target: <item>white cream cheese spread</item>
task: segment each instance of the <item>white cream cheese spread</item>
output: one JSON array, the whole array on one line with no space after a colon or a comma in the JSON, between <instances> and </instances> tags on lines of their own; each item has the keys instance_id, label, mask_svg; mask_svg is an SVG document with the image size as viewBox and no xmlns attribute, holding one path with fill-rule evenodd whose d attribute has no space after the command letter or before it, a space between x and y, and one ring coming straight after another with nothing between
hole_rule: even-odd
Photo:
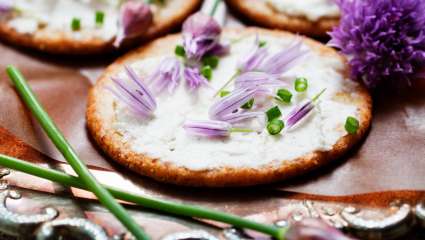
<instances>
[{"instance_id":1,"label":"white cream cheese spread","mask_svg":"<svg viewBox=\"0 0 425 240\"><path fill-rule=\"evenodd\" d=\"M39 30L45 30L52 33L59 32L70 36L77 39L83 39L86 37L90 38L95 37L106 40L112 39L116 35L117 31L118 12L119 10L118 1L96 0L15 0L14 5L17 12L12 19L8 21L8 24L20 33L25 33L32 34ZM81 28L77 31L73 31L71 24L74 18L79 19ZM96 11L102 12L104 15L103 24L96 24Z\"/></svg>"},{"instance_id":2,"label":"white cream cheese spread","mask_svg":"<svg viewBox=\"0 0 425 240\"><path fill-rule=\"evenodd\" d=\"M272 8L279 12L292 16L304 17L312 21L316 21L324 17L338 17L340 13L337 5L331 0L265 0Z\"/></svg>"},{"instance_id":3,"label":"white cream cheese spread","mask_svg":"<svg viewBox=\"0 0 425 240\"><path fill-rule=\"evenodd\" d=\"M204 86L193 92L187 89L183 77L177 89L173 94L163 93L156 97L158 106L152 119L143 119L138 117L124 105L117 101L114 112L115 118L113 128L123 136L123 140L129 145L132 151L156 158L160 161L193 170L201 170L228 167L240 168L245 167L259 167L267 165L278 165L285 161L290 161L317 150L330 150L335 143L342 137L347 134L343 127L347 116L359 117L358 109L355 104L344 101L338 101L335 96L343 92L351 94L357 84L346 78L341 72L345 67L343 61L339 58L324 55L314 50L298 65L283 75L289 84L287 88L291 90L294 96L291 104L278 104L285 117L294 106L302 101L312 97L323 89L327 88L314 111L297 126L289 131L283 131L280 135L272 136L265 129L259 128L260 124L255 119L241 124L254 129L260 129L259 132L245 133L234 133L228 138L216 139L196 137L187 134L182 127L185 120L208 120L208 110L215 100L212 95L235 73L237 60L242 57L250 50L254 40L254 36L249 36L233 44L229 55L221 58L218 68L214 71L209 87ZM158 56L137 61L130 65L142 76L148 75L165 56ZM265 40L271 53L288 46L293 39L289 38L278 38L267 36L260 36L260 40ZM304 93L298 93L293 90L295 77L304 77L308 79L308 90ZM121 72L119 76L126 78L125 72ZM305 43L302 48L311 48ZM271 100L270 105L276 105ZM226 39L226 35L221 38Z\"/></svg>"}]
</instances>

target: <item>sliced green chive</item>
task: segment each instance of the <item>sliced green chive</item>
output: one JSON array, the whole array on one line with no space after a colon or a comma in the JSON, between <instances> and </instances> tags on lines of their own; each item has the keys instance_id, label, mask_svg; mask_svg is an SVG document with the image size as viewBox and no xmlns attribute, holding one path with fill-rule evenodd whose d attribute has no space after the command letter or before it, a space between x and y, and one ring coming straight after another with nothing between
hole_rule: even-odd
<instances>
[{"instance_id":1,"label":"sliced green chive","mask_svg":"<svg viewBox=\"0 0 425 240\"><path fill-rule=\"evenodd\" d=\"M359 127L359 121L354 117L350 116L348 117L347 118L345 124L345 129L348 133L353 134L354 134L358 131Z\"/></svg>"},{"instance_id":2,"label":"sliced green chive","mask_svg":"<svg viewBox=\"0 0 425 240\"><path fill-rule=\"evenodd\" d=\"M266 111L267 120L270 121L274 119L276 119L280 117L282 115L280 110L278 106L275 106Z\"/></svg>"},{"instance_id":3,"label":"sliced green chive","mask_svg":"<svg viewBox=\"0 0 425 240\"><path fill-rule=\"evenodd\" d=\"M308 86L308 82L306 78L302 78L302 77L300 78L296 78L295 83L295 90L298 92L303 92L307 90Z\"/></svg>"},{"instance_id":4,"label":"sliced green chive","mask_svg":"<svg viewBox=\"0 0 425 240\"><path fill-rule=\"evenodd\" d=\"M202 62L204 66L209 66L213 69L214 69L218 66L219 60L220 59L216 56L207 56L202 59Z\"/></svg>"},{"instance_id":5,"label":"sliced green chive","mask_svg":"<svg viewBox=\"0 0 425 240\"><path fill-rule=\"evenodd\" d=\"M185 55L185 50L183 46L181 45L177 45L175 48L175 53L176 55L181 57L185 57L186 53Z\"/></svg>"},{"instance_id":6,"label":"sliced green chive","mask_svg":"<svg viewBox=\"0 0 425 240\"><path fill-rule=\"evenodd\" d=\"M206 79L211 80L212 76L212 68L209 66L204 66L203 68L202 66L201 73Z\"/></svg>"},{"instance_id":7,"label":"sliced green chive","mask_svg":"<svg viewBox=\"0 0 425 240\"><path fill-rule=\"evenodd\" d=\"M251 109L253 106L254 102L254 98L251 99L247 102L241 106L241 108L246 109Z\"/></svg>"},{"instance_id":8,"label":"sliced green chive","mask_svg":"<svg viewBox=\"0 0 425 240\"><path fill-rule=\"evenodd\" d=\"M71 22L71 28L73 31L77 31L80 30L81 26L81 22L79 18L73 18Z\"/></svg>"},{"instance_id":9,"label":"sliced green chive","mask_svg":"<svg viewBox=\"0 0 425 240\"><path fill-rule=\"evenodd\" d=\"M277 92L277 96L280 98L278 99L286 103L290 103L292 98L292 94L289 90L285 89L279 89Z\"/></svg>"},{"instance_id":10,"label":"sliced green chive","mask_svg":"<svg viewBox=\"0 0 425 240\"><path fill-rule=\"evenodd\" d=\"M268 122L267 127L268 132L272 135L276 135L280 133L284 127L284 122L282 120L278 119L273 119L272 121Z\"/></svg>"},{"instance_id":11,"label":"sliced green chive","mask_svg":"<svg viewBox=\"0 0 425 240\"><path fill-rule=\"evenodd\" d=\"M222 97L226 96L230 94L230 91L224 90L220 91L220 95L219 93L220 97Z\"/></svg>"},{"instance_id":12,"label":"sliced green chive","mask_svg":"<svg viewBox=\"0 0 425 240\"><path fill-rule=\"evenodd\" d=\"M105 15L103 11L96 11L95 16L95 21L96 25L100 26L103 25L104 21L104 17Z\"/></svg>"},{"instance_id":13,"label":"sliced green chive","mask_svg":"<svg viewBox=\"0 0 425 240\"><path fill-rule=\"evenodd\" d=\"M259 41L259 47L261 48L265 46L266 46L267 42L263 40Z\"/></svg>"}]
</instances>

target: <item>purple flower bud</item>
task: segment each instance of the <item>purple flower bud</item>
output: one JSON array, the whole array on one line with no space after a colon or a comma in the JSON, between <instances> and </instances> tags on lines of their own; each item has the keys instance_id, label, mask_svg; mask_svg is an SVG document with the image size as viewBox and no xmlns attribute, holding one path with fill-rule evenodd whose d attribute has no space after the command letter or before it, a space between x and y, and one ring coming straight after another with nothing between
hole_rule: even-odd
<instances>
[{"instance_id":1,"label":"purple flower bud","mask_svg":"<svg viewBox=\"0 0 425 240\"><path fill-rule=\"evenodd\" d=\"M161 61L158 67L151 75L148 82L152 85L155 92L159 93L166 89L167 89L169 93L173 93L178 85L180 81L181 75L181 63L177 58L173 57L168 57Z\"/></svg>"},{"instance_id":2,"label":"purple flower bud","mask_svg":"<svg viewBox=\"0 0 425 240\"><path fill-rule=\"evenodd\" d=\"M141 35L147 31L148 27L152 24L153 16L149 5L142 2L130 0L124 3L123 4L120 9L120 13L118 25L118 34L114 43L114 47L119 47L123 40L129 38L133 38Z\"/></svg>"},{"instance_id":3,"label":"purple flower bud","mask_svg":"<svg viewBox=\"0 0 425 240\"><path fill-rule=\"evenodd\" d=\"M156 108L156 102L152 94L144 83L130 67L126 66L125 68L128 76L133 82L135 84L130 84L126 83L123 79L116 77L112 77L113 82L115 83L115 88L108 88L115 96L123 102L134 111L145 117L149 116L153 113Z\"/></svg>"},{"instance_id":4,"label":"purple flower bud","mask_svg":"<svg viewBox=\"0 0 425 240\"><path fill-rule=\"evenodd\" d=\"M278 76L269 74L264 72L245 72L247 73L243 73L236 78L235 83L235 87L238 88L255 88L260 86L267 87L280 87L285 86L288 84L278 79Z\"/></svg>"},{"instance_id":5,"label":"purple flower bud","mask_svg":"<svg viewBox=\"0 0 425 240\"><path fill-rule=\"evenodd\" d=\"M193 90L198 88L202 85L208 85L208 81L205 77L201 75L198 68L185 67L183 74L187 84L189 87L189 89Z\"/></svg>"},{"instance_id":6,"label":"purple flower bud","mask_svg":"<svg viewBox=\"0 0 425 240\"><path fill-rule=\"evenodd\" d=\"M227 96L222 98L218 101L212 105L209 111L209 115L211 119L220 120L225 120L227 115L234 113L244 104L254 97L258 90L258 88L252 88L250 89L246 88L238 89L234 90L231 94Z\"/></svg>"},{"instance_id":7,"label":"purple flower bud","mask_svg":"<svg viewBox=\"0 0 425 240\"><path fill-rule=\"evenodd\" d=\"M213 49L219 44L219 40L221 29L220 25L211 17L202 13L198 12L191 16L184 22L182 30L183 36L183 44L188 58L198 60L208 52Z\"/></svg>"},{"instance_id":8,"label":"purple flower bud","mask_svg":"<svg viewBox=\"0 0 425 240\"><path fill-rule=\"evenodd\" d=\"M183 126L183 127L186 131L188 133L192 135L206 137L226 137L230 135L231 124L223 121L186 121Z\"/></svg>"},{"instance_id":9,"label":"purple flower bud","mask_svg":"<svg viewBox=\"0 0 425 240\"><path fill-rule=\"evenodd\" d=\"M321 220L312 218L307 218L303 220L298 222L297 222L290 226L285 236L285 240L355 240L348 237L335 228L332 227L326 223Z\"/></svg>"},{"instance_id":10,"label":"purple flower bud","mask_svg":"<svg viewBox=\"0 0 425 240\"><path fill-rule=\"evenodd\" d=\"M255 40L254 45L251 50L249 50L247 55L242 58L238 61L237 67L240 72L246 72L256 70L258 69L263 61L267 56L268 55L268 51L267 47L261 47L259 41L258 35L256 35L256 39Z\"/></svg>"},{"instance_id":11,"label":"purple flower bud","mask_svg":"<svg viewBox=\"0 0 425 240\"><path fill-rule=\"evenodd\" d=\"M282 50L271 56L265 61L263 61L260 70L270 74L279 75L283 73L296 65L302 57L303 57L309 52L305 50L301 50L302 44L302 39L298 39L287 48Z\"/></svg>"}]
</instances>

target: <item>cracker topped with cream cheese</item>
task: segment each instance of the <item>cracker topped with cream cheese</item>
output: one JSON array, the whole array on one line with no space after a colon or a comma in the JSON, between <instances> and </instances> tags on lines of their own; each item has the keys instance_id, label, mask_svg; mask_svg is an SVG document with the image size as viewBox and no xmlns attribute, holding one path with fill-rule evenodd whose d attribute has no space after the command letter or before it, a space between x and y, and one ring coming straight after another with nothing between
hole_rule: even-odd
<instances>
[{"instance_id":1,"label":"cracker topped with cream cheese","mask_svg":"<svg viewBox=\"0 0 425 240\"><path fill-rule=\"evenodd\" d=\"M18 0L14 1L2 0L0 4L0 38L16 45L32 48L47 52L61 54L92 54L108 52L118 48L133 45L137 42L149 40L166 33L181 24L186 17L198 8L201 2L200 0L160 0L145 1L133 0L120 1L110 0ZM133 20L135 27L129 26Z\"/></svg>"},{"instance_id":2,"label":"cracker topped with cream cheese","mask_svg":"<svg viewBox=\"0 0 425 240\"><path fill-rule=\"evenodd\" d=\"M107 68L90 93L87 114L88 127L99 145L116 161L141 174L163 181L182 185L203 186L231 186L254 185L278 181L302 174L342 156L365 135L371 120L371 99L364 86L349 79L347 61L334 50L317 42L284 32L252 28L243 30L224 30L220 40L229 47L228 52L215 59L210 70L209 61L203 57L199 66L189 60L180 54L178 46L183 45L181 35L172 35L157 40L121 58ZM268 49L263 61L266 65L252 65L253 43ZM194 87L190 79L194 76L186 71L196 65L207 82ZM178 75L171 79L174 83L157 82L158 74L164 73L173 66L177 68ZM290 57L296 54L304 55L296 63L278 66L282 60L272 57ZM132 76L143 82L143 87L134 92L141 95L124 95L132 92L127 87L139 85ZM266 79L262 78L263 70L271 75ZM166 61L171 58L178 62Z\"/></svg>"}]
</instances>

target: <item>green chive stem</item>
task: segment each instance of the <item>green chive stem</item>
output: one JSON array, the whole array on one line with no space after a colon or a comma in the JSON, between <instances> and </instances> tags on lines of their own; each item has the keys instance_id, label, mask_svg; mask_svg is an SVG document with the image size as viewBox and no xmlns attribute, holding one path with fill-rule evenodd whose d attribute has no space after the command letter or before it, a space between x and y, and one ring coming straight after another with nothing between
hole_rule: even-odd
<instances>
[{"instance_id":1,"label":"green chive stem","mask_svg":"<svg viewBox=\"0 0 425 240\"><path fill-rule=\"evenodd\" d=\"M312 98L312 102L316 102L319 97L328 89L325 88L315 96Z\"/></svg>"},{"instance_id":2,"label":"green chive stem","mask_svg":"<svg viewBox=\"0 0 425 240\"><path fill-rule=\"evenodd\" d=\"M253 132L255 131L251 129L237 128L232 128L228 131L233 132L247 133Z\"/></svg>"},{"instance_id":3,"label":"green chive stem","mask_svg":"<svg viewBox=\"0 0 425 240\"><path fill-rule=\"evenodd\" d=\"M214 16L219 4L221 1L222 0L215 0L215 1L211 10L209 14L212 18Z\"/></svg>"},{"instance_id":4,"label":"green chive stem","mask_svg":"<svg viewBox=\"0 0 425 240\"><path fill-rule=\"evenodd\" d=\"M138 239L143 240L150 239L139 226L119 203L114 199L110 193L103 188L89 171L83 162L79 158L73 149L40 104L32 90L19 70L13 66L9 65L6 70L9 77L15 85L16 89L24 102L38 121L48 136L70 165L78 175L85 187L96 195L99 200L116 218L120 220L123 225Z\"/></svg>"},{"instance_id":5,"label":"green chive stem","mask_svg":"<svg viewBox=\"0 0 425 240\"><path fill-rule=\"evenodd\" d=\"M240 72L238 69L227 82L212 96L214 97L218 96L218 94L228 86L240 73Z\"/></svg>"},{"instance_id":6,"label":"green chive stem","mask_svg":"<svg viewBox=\"0 0 425 240\"><path fill-rule=\"evenodd\" d=\"M186 217L192 217L206 219L227 223L236 227L254 230L271 236L279 240L284 240L284 236L286 232L286 228L280 228L272 225L262 224L230 214L196 206L178 203L146 197L128 192L126 192L116 188L104 185L105 188L115 197L121 200L139 205L151 209ZM78 178L56 170L41 167L35 164L4 155L0 153L0 165L12 169L45 179L70 187L74 187L87 190L87 187Z\"/></svg>"}]
</instances>

